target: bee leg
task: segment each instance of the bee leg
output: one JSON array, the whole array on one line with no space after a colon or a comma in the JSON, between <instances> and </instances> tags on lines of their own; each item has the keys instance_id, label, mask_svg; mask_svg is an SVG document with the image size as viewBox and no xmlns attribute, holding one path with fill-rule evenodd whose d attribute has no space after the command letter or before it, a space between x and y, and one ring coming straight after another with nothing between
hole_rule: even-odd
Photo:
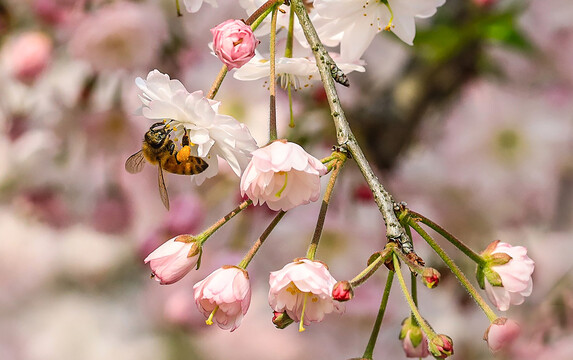
<instances>
[{"instance_id":1,"label":"bee leg","mask_svg":"<svg viewBox=\"0 0 573 360\"><path fill-rule=\"evenodd\" d=\"M155 124L151 125L150 130L153 130L158 127L166 125L162 122L156 122L158 123L153 123Z\"/></svg>"},{"instance_id":2,"label":"bee leg","mask_svg":"<svg viewBox=\"0 0 573 360\"><path fill-rule=\"evenodd\" d=\"M181 144L184 148L184 146L189 146L190 144L190 142L188 134L188 130L186 129L185 129L185 133L182 139Z\"/></svg>"}]
</instances>

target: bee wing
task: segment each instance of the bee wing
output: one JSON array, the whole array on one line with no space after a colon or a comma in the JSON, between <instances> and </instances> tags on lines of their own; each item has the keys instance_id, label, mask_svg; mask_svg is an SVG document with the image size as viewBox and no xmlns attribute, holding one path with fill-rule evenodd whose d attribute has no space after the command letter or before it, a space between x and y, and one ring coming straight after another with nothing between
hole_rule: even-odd
<instances>
[{"instance_id":1,"label":"bee wing","mask_svg":"<svg viewBox=\"0 0 573 360\"><path fill-rule=\"evenodd\" d=\"M169 198L164 179L163 172L161 166L158 166L158 184L160 196L163 203L167 210L169 210L170 206L169 205Z\"/></svg>"},{"instance_id":2,"label":"bee wing","mask_svg":"<svg viewBox=\"0 0 573 360\"><path fill-rule=\"evenodd\" d=\"M142 169L145 164L145 160L142 149L128 158L125 163L125 168L128 172L133 174L141 172Z\"/></svg>"}]
</instances>

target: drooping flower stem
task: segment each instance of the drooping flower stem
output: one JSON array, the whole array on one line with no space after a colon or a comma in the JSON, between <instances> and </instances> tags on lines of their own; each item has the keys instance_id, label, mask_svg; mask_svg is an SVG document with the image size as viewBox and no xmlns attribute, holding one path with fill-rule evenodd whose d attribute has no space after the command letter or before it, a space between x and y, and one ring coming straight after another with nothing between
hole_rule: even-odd
<instances>
[{"instance_id":1,"label":"drooping flower stem","mask_svg":"<svg viewBox=\"0 0 573 360\"><path fill-rule=\"evenodd\" d=\"M317 223L311 243L307 251L307 259L314 260L318 245L322 232L330 199L338 176L347 158L345 154L341 152L336 152L338 155L338 159L334 163L329 182L326 188L321 207L318 218Z\"/></svg>"},{"instance_id":2,"label":"drooping flower stem","mask_svg":"<svg viewBox=\"0 0 573 360\"><path fill-rule=\"evenodd\" d=\"M182 16L180 5L180 1L179 0L175 0L176 6L177 16L180 17Z\"/></svg>"},{"instance_id":3,"label":"drooping flower stem","mask_svg":"<svg viewBox=\"0 0 573 360\"><path fill-rule=\"evenodd\" d=\"M243 202L238 206L226 215L200 234L196 236L196 240L199 245L201 245L216 231L225 224L236 215L246 208L252 204L252 200L250 199Z\"/></svg>"},{"instance_id":4,"label":"drooping flower stem","mask_svg":"<svg viewBox=\"0 0 573 360\"><path fill-rule=\"evenodd\" d=\"M437 335L421 315L412 297L409 292L401 270L400 263L396 255L397 251L395 251L393 258L393 263L396 274L402 291L411 310L411 312L423 331L430 340L437 336Z\"/></svg>"},{"instance_id":5,"label":"drooping flower stem","mask_svg":"<svg viewBox=\"0 0 573 360\"><path fill-rule=\"evenodd\" d=\"M276 226L281 220L286 213L285 211L279 211L279 212L272 221L253 245L249 251L237 266L242 269L246 269L252 259L259 249L260 247Z\"/></svg>"},{"instance_id":6,"label":"drooping flower stem","mask_svg":"<svg viewBox=\"0 0 573 360\"><path fill-rule=\"evenodd\" d=\"M471 259L479 265L484 265L485 261L480 255L475 252L461 241L440 226L424 216L416 212L412 211L408 209L408 211L412 217L419 219L423 223L438 233L455 246L461 251L465 254Z\"/></svg>"},{"instance_id":7,"label":"drooping flower stem","mask_svg":"<svg viewBox=\"0 0 573 360\"><path fill-rule=\"evenodd\" d=\"M214 99L228 71L227 65L223 64L219 73L213 83L207 95L207 99Z\"/></svg>"},{"instance_id":8,"label":"drooping flower stem","mask_svg":"<svg viewBox=\"0 0 573 360\"><path fill-rule=\"evenodd\" d=\"M274 8L273 6L276 4L282 3L282 0L270 0L265 3L250 16L245 22L246 24L251 26L252 30L255 30L266 17ZM228 72L228 69L226 65L223 65L219 73L213 83L207 95L207 99L214 99L224 79ZM177 0L177 6L179 3Z\"/></svg>"},{"instance_id":9,"label":"drooping flower stem","mask_svg":"<svg viewBox=\"0 0 573 360\"><path fill-rule=\"evenodd\" d=\"M276 68L275 64L276 58L276 36L277 18L277 14L278 8L274 7L272 11L271 21L270 40L270 76L269 84L270 100L269 135L269 143L277 139L276 109Z\"/></svg>"},{"instance_id":10,"label":"drooping flower stem","mask_svg":"<svg viewBox=\"0 0 573 360\"><path fill-rule=\"evenodd\" d=\"M292 58L293 54L294 25L294 11L292 7L289 7L289 21L287 37L285 51L285 58ZM292 104L292 84L289 80L287 83L287 88L289 103L289 114L290 116L289 127L294 128L295 126L294 122L294 118Z\"/></svg>"},{"instance_id":11,"label":"drooping flower stem","mask_svg":"<svg viewBox=\"0 0 573 360\"><path fill-rule=\"evenodd\" d=\"M414 272L411 272L410 275L410 280L411 284L410 285L410 289L412 297L414 304L417 308L418 304L417 295L417 278Z\"/></svg>"},{"instance_id":12,"label":"drooping flower stem","mask_svg":"<svg viewBox=\"0 0 573 360\"><path fill-rule=\"evenodd\" d=\"M370 337L362 358L365 359L372 359L374 348L377 341L378 336L383 319L389 297L394 275L394 271L389 271L385 287L378 314L373 327Z\"/></svg>"},{"instance_id":13,"label":"drooping flower stem","mask_svg":"<svg viewBox=\"0 0 573 360\"><path fill-rule=\"evenodd\" d=\"M397 246L393 243L388 243L386 247L365 269L349 281L351 286L354 288L359 286L371 277L377 270L380 266L387 262L392 255L393 251L389 246Z\"/></svg>"},{"instance_id":14,"label":"drooping flower stem","mask_svg":"<svg viewBox=\"0 0 573 360\"><path fill-rule=\"evenodd\" d=\"M394 213L394 203L392 198L379 181L365 157L356 139L351 130L340 103L335 86L335 82L331 74L331 66L336 65L320 41L315 29L307 13L302 0L291 0L291 5L302 27L307 40L315 56L316 63L325 89L336 131L338 144L342 147L347 148L357 164L372 192L375 201L386 223L386 235L388 239L398 241L401 245L403 251L407 253L413 251L411 239L407 235L403 227L399 222Z\"/></svg>"},{"instance_id":15,"label":"drooping flower stem","mask_svg":"<svg viewBox=\"0 0 573 360\"><path fill-rule=\"evenodd\" d=\"M432 248L450 269L455 276L476 302L491 322L493 322L498 317L489 306L455 263L439 245L435 241L414 219L410 217L408 223Z\"/></svg>"}]
</instances>

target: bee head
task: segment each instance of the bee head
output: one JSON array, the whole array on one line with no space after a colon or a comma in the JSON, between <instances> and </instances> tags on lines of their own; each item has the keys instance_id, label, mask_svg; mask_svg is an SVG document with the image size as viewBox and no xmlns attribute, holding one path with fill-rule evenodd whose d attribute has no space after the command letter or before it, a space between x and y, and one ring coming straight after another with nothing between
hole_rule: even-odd
<instances>
[{"instance_id":1,"label":"bee head","mask_svg":"<svg viewBox=\"0 0 573 360\"><path fill-rule=\"evenodd\" d=\"M154 148L159 148L164 145L169 136L171 129L166 130L165 127L158 128L157 130L155 126L153 126L145 133L145 142L152 146Z\"/></svg>"}]
</instances>

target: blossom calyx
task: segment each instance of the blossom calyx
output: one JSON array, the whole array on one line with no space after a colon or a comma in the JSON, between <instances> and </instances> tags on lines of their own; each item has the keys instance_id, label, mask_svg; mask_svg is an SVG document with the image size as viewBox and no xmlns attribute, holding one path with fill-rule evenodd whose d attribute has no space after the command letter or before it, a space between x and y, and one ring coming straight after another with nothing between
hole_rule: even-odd
<instances>
[{"instance_id":1,"label":"blossom calyx","mask_svg":"<svg viewBox=\"0 0 573 360\"><path fill-rule=\"evenodd\" d=\"M429 355L428 343L426 335L425 335L417 322L411 317L407 317L402 323L402 327L398 338L402 341L403 348L407 357L416 358L423 358Z\"/></svg>"},{"instance_id":2,"label":"blossom calyx","mask_svg":"<svg viewBox=\"0 0 573 360\"><path fill-rule=\"evenodd\" d=\"M280 312L274 311L272 321L276 328L280 329L284 329L285 328L294 322L294 320L290 318L286 312Z\"/></svg>"},{"instance_id":3,"label":"blossom calyx","mask_svg":"<svg viewBox=\"0 0 573 360\"><path fill-rule=\"evenodd\" d=\"M504 242L493 241L481 255L485 261L477 267L477 279L480 286L485 290L488 297L493 304L501 311L505 311L509 309L510 304L519 305L524 301L524 297L529 296L532 291L532 274L534 270L534 261L527 256L527 249L522 246L513 246Z\"/></svg>"},{"instance_id":4,"label":"blossom calyx","mask_svg":"<svg viewBox=\"0 0 573 360\"><path fill-rule=\"evenodd\" d=\"M439 334L433 338L429 343L429 351L435 358L444 359L454 354L454 352L452 339L448 336L443 334Z\"/></svg>"},{"instance_id":5,"label":"blossom calyx","mask_svg":"<svg viewBox=\"0 0 573 360\"><path fill-rule=\"evenodd\" d=\"M492 352L496 352L507 346L512 342L519 336L520 332L520 328L518 324L514 321L510 319L504 317L500 317L493 321L487 329L484 334L483 338L488 344L488 346Z\"/></svg>"},{"instance_id":6,"label":"blossom calyx","mask_svg":"<svg viewBox=\"0 0 573 360\"><path fill-rule=\"evenodd\" d=\"M338 281L334 286L332 293L332 295L333 299L338 301L340 302L344 302L350 300L354 297L354 294L352 286L349 281Z\"/></svg>"},{"instance_id":7,"label":"blossom calyx","mask_svg":"<svg viewBox=\"0 0 573 360\"><path fill-rule=\"evenodd\" d=\"M192 235L179 235L169 240L157 248L144 259L144 263L149 263L152 270L152 276L163 285L171 284L181 279L194 267L199 267L202 252L201 245Z\"/></svg>"},{"instance_id":8,"label":"blossom calyx","mask_svg":"<svg viewBox=\"0 0 573 360\"><path fill-rule=\"evenodd\" d=\"M437 286L439 283L441 276L441 274L436 270L437 269L426 267L422 273L422 278L423 282L427 287L431 289Z\"/></svg>"}]
</instances>

